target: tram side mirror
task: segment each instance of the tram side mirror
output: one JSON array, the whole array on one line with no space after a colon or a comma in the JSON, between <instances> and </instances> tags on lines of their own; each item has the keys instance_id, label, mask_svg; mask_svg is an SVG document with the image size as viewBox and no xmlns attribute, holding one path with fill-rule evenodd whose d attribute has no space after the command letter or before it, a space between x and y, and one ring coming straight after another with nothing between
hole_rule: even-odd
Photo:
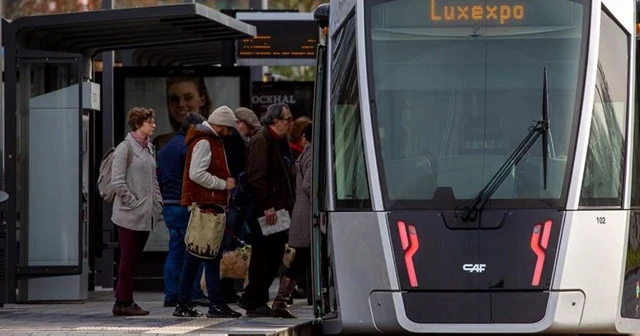
<instances>
[{"instance_id":1,"label":"tram side mirror","mask_svg":"<svg viewBox=\"0 0 640 336\"><path fill-rule=\"evenodd\" d=\"M320 5L315 9L314 14L314 19L318 25L321 29L328 27L329 23L329 3L325 3Z\"/></svg>"},{"instance_id":2,"label":"tram side mirror","mask_svg":"<svg viewBox=\"0 0 640 336\"><path fill-rule=\"evenodd\" d=\"M328 25L329 25L329 3L325 3L318 6L314 11L314 19L317 24L319 28L319 36L318 45L326 46L327 39L329 31Z\"/></svg>"}]
</instances>

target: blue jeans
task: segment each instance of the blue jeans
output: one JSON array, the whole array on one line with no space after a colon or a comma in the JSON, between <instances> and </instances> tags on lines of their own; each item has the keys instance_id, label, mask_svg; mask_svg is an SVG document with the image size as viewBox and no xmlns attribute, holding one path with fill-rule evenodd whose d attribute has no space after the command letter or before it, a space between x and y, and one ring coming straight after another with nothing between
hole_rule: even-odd
<instances>
[{"instance_id":1,"label":"blue jeans","mask_svg":"<svg viewBox=\"0 0 640 336\"><path fill-rule=\"evenodd\" d=\"M198 267L203 263L205 264L205 276L209 301L211 305L219 305L224 303L224 302L220 289L220 267L221 253L219 253L215 259L202 259L191 254L191 253L184 251L184 264L182 269L182 273L180 277L180 290L178 298L178 304L187 304L191 301L188 297L190 292L190 287L193 282Z\"/></svg>"},{"instance_id":2,"label":"blue jeans","mask_svg":"<svg viewBox=\"0 0 640 336\"><path fill-rule=\"evenodd\" d=\"M170 301L177 300L179 291L179 280L183 266L186 247L184 240L189 218L189 213L188 208L175 204L171 204L163 206L163 217L170 234L169 246L169 250L164 268L165 300ZM192 282L191 291L191 299L194 300L206 297L200 288L200 279L202 275L204 263L200 263L196 271L195 278Z\"/></svg>"}]
</instances>

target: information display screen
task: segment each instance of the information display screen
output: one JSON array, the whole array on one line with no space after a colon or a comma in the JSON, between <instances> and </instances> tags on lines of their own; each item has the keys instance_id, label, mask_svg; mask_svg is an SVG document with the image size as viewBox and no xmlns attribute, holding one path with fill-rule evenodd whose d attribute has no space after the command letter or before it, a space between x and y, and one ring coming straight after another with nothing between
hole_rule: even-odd
<instances>
[{"instance_id":1,"label":"information display screen","mask_svg":"<svg viewBox=\"0 0 640 336\"><path fill-rule=\"evenodd\" d=\"M315 66L316 52L318 40L319 29L313 18L313 13L256 11L236 13L236 19L256 27L256 36L236 40L236 64L250 66Z\"/></svg>"},{"instance_id":2,"label":"information display screen","mask_svg":"<svg viewBox=\"0 0 640 336\"><path fill-rule=\"evenodd\" d=\"M318 30L317 25L312 21L244 21L247 23L255 26L257 30L258 35L252 38L239 39L237 42L237 58L310 58L315 59L317 42Z\"/></svg>"}]
</instances>

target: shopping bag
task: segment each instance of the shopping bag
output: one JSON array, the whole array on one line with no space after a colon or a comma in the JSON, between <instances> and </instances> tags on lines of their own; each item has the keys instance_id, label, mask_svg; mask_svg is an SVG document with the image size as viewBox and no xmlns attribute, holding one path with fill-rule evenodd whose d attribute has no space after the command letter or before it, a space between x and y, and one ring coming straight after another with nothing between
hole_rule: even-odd
<instances>
[{"instance_id":1,"label":"shopping bag","mask_svg":"<svg viewBox=\"0 0 640 336\"><path fill-rule=\"evenodd\" d=\"M190 212L190 216L186 232L185 239L186 248L188 252L195 256L206 259L215 259L218 255L224 234L226 222L226 217L225 213L216 213L208 211L202 211L195 202L189 208Z\"/></svg>"}]
</instances>

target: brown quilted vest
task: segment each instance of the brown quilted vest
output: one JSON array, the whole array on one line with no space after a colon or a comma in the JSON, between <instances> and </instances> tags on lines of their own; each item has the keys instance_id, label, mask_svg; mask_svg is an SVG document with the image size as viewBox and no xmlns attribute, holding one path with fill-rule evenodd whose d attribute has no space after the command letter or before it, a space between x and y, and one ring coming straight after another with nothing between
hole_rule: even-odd
<instances>
[{"instance_id":1,"label":"brown quilted vest","mask_svg":"<svg viewBox=\"0 0 640 336\"><path fill-rule=\"evenodd\" d=\"M212 152L210 164L207 170L212 175L224 180L231 177L227 163L222 140L215 134L199 130L195 127L191 127L186 134L186 143L188 148L186 158L183 179L181 205L188 206L195 202L199 205L215 205L228 206L228 190L214 190L206 188L192 181L189 177L189 171L194 147L200 140L204 139L208 141ZM198 127L208 127L202 125Z\"/></svg>"}]
</instances>

